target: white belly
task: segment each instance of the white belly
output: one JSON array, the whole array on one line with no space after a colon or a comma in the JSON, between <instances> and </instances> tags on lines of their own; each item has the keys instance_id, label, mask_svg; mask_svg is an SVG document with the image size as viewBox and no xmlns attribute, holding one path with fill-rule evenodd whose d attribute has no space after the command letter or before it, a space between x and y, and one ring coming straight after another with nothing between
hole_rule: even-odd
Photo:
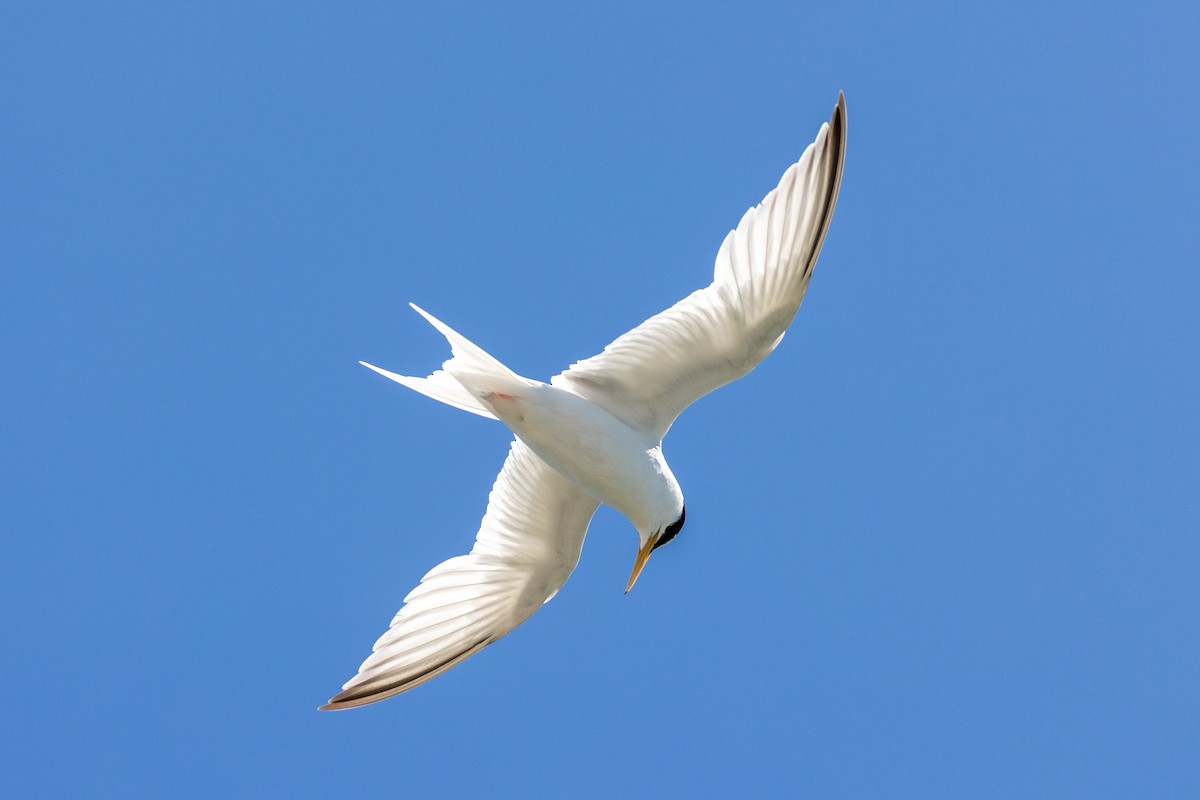
<instances>
[{"instance_id":1,"label":"white belly","mask_svg":"<svg viewBox=\"0 0 1200 800\"><path fill-rule=\"evenodd\" d=\"M640 529L651 529L675 520L681 506L682 494L661 452L660 444L637 432L600 407L572 393L541 383L512 394L492 393L482 398L503 422L549 465L598 500L622 512Z\"/></svg>"}]
</instances>

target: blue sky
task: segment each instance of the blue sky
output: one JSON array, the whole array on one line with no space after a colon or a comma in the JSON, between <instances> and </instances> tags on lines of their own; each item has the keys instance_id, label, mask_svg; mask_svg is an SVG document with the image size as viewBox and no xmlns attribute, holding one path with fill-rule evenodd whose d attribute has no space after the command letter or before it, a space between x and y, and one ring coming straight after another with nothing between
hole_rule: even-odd
<instances>
[{"instance_id":1,"label":"blue sky","mask_svg":"<svg viewBox=\"0 0 1200 800\"><path fill-rule=\"evenodd\" d=\"M1200 792L1200 322L1197 12L1183 4L770 4L734 5L419 5L7 3L0 13L0 350L3 372L0 598L6 704L0 727L0 789L10 797L494 796L1179 797ZM415 300L524 374L545 378L708 281L719 241L812 139L844 89L849 111L848 161L837 211L807 299L783 346L753 374L689 409L665 444L688 499L688 527L624 596L636 534L615 511L599 511L576 573L559 596L511 636L424 687L370 708L335 714L315 711L352 674L407 592L432 564L469 548L508 438L496 424L436 404L367 372L356 360L422 375L446 357L445 343L404 305Z\"/></svg>"}]
</instances>

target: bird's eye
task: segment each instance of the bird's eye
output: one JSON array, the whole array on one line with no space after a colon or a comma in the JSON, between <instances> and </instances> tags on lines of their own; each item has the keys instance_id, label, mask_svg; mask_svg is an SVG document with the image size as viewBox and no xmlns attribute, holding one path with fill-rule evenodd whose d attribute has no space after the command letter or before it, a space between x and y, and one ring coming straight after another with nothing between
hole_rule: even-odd
<instances>
[{"instance_id":1,"label":"bird's eye","mask_svg":"<svg viewBox=\"0 0 1200 800\"><path fill-rule=\"evenodd\" d=\"M670 541L677 535L684 525L686 514L686 506L681 511L681 515L679 519L667 527L663 534L658 540L652 550L657 549Z\"/></svg>"}]
</instances>

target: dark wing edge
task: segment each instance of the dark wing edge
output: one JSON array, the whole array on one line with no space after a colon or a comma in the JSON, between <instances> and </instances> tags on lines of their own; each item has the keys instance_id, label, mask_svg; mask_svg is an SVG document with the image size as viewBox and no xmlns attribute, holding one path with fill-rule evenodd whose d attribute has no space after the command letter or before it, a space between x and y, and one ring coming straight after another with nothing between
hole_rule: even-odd
<instances>
[{"instance_id":1,"label":"dark wing edge","mask_svg":"<svg viewBox=\"0 0 1200 800\"><path fill-rule=\"evenodd\" d=\"M614 340L598 355L578 362L551 380L554 385L588 398L635 428L660 439L683 409L705 394L748 373L776 347L800 306L830 224L843 174L847 128L844 96L841 92L832 115L798 161L786 170L777 187L758 205L748 210L723 242L716 258L713 282Z\"/></svg>"},{"instance_id":2,"label":"dark wing edge","mask_svg":"<svg viewBox=\"0 0 1200 800\"><path fill-rule=\"evenodd\" d=\"M510 453L489 497L489 505L471 553L449 559L428 572L409 596L356 674L321 710L338 710L370 704L407 691L429 681L506 635L548 601L564 584L577 563L588 525L599 503L548 466L519 440L513 442Z\"/></svg>"}]
</instances>

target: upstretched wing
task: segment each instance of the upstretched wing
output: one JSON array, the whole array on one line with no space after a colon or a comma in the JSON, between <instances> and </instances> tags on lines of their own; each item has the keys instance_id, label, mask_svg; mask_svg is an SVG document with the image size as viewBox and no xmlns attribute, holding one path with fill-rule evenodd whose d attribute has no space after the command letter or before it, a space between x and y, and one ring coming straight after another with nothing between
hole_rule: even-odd
<instances>
[{"instance_id":1,"label":"upstretched wing","mask_svg":"<svg viewBox=\"0 0 1200 800\"><path fill-rule=\"evenodd\" d=\"M401 693L432 679L510 632L553 596L566 581L578 561L587 527L599 503L549 467L520 441L516 440L491 492L488 507L471 553L447 560L430 571L410 594L357 673L323 709L341 709L368 704Z\"/></svg>"},{"instance_id":2,"label":"upstretched wing","mask_svg":"<svg viewBox=\"0 0 1200 800\"><path fill-rule=\"evenodd\" d=\"M705 394L748 373L775 348L800 306L833 213L843 168L846 131L844 96L840 96L832 117L798 161L786 171L779 184L757 207L750 209L724 241L717 255L713 282L616 339L601 354L579 362L551 380L554 385L590 399L635 428L660 440L683 409Z\"/></svg>"}]
</instances>

